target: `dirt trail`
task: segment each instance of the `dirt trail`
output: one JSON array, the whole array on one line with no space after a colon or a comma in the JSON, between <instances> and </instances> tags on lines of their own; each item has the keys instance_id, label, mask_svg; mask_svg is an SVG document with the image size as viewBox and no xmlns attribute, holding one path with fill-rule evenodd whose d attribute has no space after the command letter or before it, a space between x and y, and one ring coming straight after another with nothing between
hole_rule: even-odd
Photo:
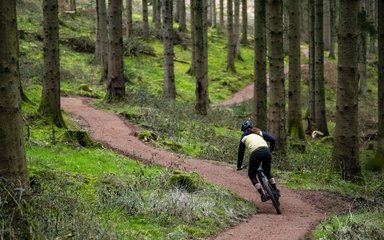
<instances>
[{"instance_id":1,"label":"dirt trail","mask_svg":"<svg viewBox=\"0 0 384 240\"><path fill-rule=\"evenodd\" d=\"M282 199L281 197L282 215L277 215L271 203L270 202L264 203L260 202L258 195L245 174L246 173L234 171L234 166L230 166L211 161L192 158L154 148L137 139L134 135L136 127L120 118L114 114L97 109L88 105L89 99L80 97L62 97L61 103L64 110L72 115L85 121L90 131L91 137L102 144L133 158L137 159L150 163L158 164L169 167L173 167L188 171L194 171L198 173L207 180L213 183L226 187L245 199L256 202L260 208L259 212L245 221L210 238L211 239L275 239L300 239L305 238L310 230L322 219L326 216L327 205L331 206L335 205L332 201L321 207L316 207L322 200L317 194L313 194L317 199L313 198L304 191L295 191L281 186Z\"/></svg>"}]
</instances>

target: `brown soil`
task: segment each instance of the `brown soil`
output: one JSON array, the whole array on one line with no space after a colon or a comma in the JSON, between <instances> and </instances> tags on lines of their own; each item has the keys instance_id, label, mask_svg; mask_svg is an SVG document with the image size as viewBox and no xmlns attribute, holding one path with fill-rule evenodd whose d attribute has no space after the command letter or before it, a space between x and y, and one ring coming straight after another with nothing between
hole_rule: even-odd
<instances>
[{"instance_id":1,"label":"brown soil","mask_svg":"<svg viewBox=\"0 0 384 240\"><path fill-rule=\"evenodd\" d=\"M255 215L233 227L224 230L209 239L303 239L308 237L311 229L330 213L336 212L349 206L349 202L342 198L328 193L308 191L299 191L280 186L282 195L281 199L282 215L277 215L270 201L265 203L260 202L259 197L245 173L234 170L235 166L228 165L208 160L196 159L154 148L137 139L134 135L136 127L132 124L120 118L114 114L97 109L87 104L90 99L79 97L62 97L61 102L63 109L86 124L92 138L96 141L123 154L150 164L154 164L181 169L187 171L195 171L207 180L213 183L226 187L245 199L256 202L260 209Z\"/></svg>"}]
</instances>

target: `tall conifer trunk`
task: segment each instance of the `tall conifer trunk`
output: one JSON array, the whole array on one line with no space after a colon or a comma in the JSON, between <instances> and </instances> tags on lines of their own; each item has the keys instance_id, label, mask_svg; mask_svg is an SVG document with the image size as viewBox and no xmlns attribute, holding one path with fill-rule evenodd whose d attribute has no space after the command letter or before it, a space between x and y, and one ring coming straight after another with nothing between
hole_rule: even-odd
<instances>
[{"instance_id":1,"label":"tall conifer trunk","mask_svg":"<svg viewBox=\"0 0 384 240\"><path fill-rule=\"evenodd\" d=\"M294 138L305 139L302 123L301 104L301 67L300 58L301 54L300 47L300 3L296 0L289 0L289 66L289 79L288 102L288 134Z\"/></svg>"},{"instance_id":2,"label":"tall conifer trunk","mask_svg":"<svg viewBox=\"0 0 384 240\"><path fill-rule=\"evenodd\" d=\"M270 112L269 121L269 130L276 138L276 151L284 156L286 153L286 130L285 91L284 86L285 82L284 67L283 31L283 23L282 0L267 0L267 18L268 40L269 75L270 83L270 105L269 114Z\"/></svg>"},{"instance_id":3,"label":"tall conifer trunk","mask_svg":"<svg viewBox=\"0 0 384 240\"><path fill-rule=\"evenodd\" d=\"M267 129L267 92L266 69L266 7L266 0L254 0L255 17L254 24L255 28L254 51L254 92L254 121L257 127L261 129Z\"/></svg>"},{"instance_id":4,"label":"tall conifer trunk","mask_svg":"<svg viewBox=\"0 0 384 240\"><path fill-rule=\"evenodd\" d=\"M16 0L0 0L0 38L2 42L0 45L0 87L1 91L0 98L0 181L5 182L8 186L15 187L20 189L28 187L26 160L24 146L23 121L21 109L20 81L18 68L19 62L19 58L16 11Z\"/></svg>"},{"instance_id":5,"label":"tall conifer trunk","mask_svg":"<svg viewBox=\"0 0 384 240\"><path fill-rule=\"evenodd\" d=\"M172 99L176 98L175 78L174 71L174 60L173 37L173 21L172 0L162 0L163 4L162 9L163 7L163 33L164 55L164 72L163 89L163 93L164 97Z\"/></svg>"},{"instance_id":6,"label":"tall conifer trunk","mask_svg":"<svg viewBox=\"0 0 384 240\"><path fill-rule=\"evenodd\" d=\"M65 124L61 114L60 93L60 70L59 47L59 31L58 8L58 0L43 0L44 36L44 72L42 88L42 95L39 110L40 114L50 120L58 127L65 127Z\"/></svg>"},{"instance_id":7,"label":"tall conifer trunk","mask_svg":"<svg viewBox=\"0 0 384 240\"><path fill-rule=\"evenodd\" d=\"M336 113L336 124L334 138L333 158L340 172L343 179L355 181L360 179L361 175L361 170L359 158L358 116L358 53L357 49L358 37L358 20L359 0L340 0L340 23L339 30L338 73L337 90Z\"/></svg>"}]
</instances>

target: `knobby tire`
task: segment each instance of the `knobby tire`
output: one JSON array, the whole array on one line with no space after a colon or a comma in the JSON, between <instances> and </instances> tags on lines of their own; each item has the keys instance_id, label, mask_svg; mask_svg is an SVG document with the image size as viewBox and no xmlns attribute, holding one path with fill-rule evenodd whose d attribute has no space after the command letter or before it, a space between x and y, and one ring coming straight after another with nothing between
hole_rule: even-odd
<instances>
[{"instance_id":1,"label":"knobby tire","mask_svg":"<svg viewBox=\"0 0 384 240\"><path fill-rule=\"evenodd\" d=\"M266 191L274 206L277 212L277 214L281 214L281 211L279 205L280 205L278 201L275 197L269 184L268 180L264 177L263 176L262 181L263 187L265 191Z\"/></svg>"}]
</instances>

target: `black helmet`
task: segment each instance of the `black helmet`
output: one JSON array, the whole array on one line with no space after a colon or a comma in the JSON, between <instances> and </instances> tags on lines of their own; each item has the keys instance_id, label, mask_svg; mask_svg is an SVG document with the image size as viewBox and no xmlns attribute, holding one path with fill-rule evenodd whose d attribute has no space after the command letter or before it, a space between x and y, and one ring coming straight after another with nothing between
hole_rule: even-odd
<instances>
[{"instance_id":1,"label":"black helmet","mask_svg":"<svg viewBox=\"0 0 384 240\"><path fill-rule=\"evenodd\" d=\"M243 131L243 132L247 130L248 129L253 127L253 123L249 120L245 120L247 121L244 121L241 127L241 131Z\"/></svg>"}]
</instances>

